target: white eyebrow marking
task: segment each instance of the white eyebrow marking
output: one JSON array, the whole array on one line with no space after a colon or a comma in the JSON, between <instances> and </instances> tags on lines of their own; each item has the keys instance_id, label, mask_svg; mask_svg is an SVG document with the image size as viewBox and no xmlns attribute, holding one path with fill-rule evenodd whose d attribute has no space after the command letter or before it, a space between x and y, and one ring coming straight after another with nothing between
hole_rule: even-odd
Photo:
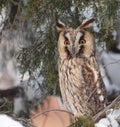
<instances>
[{"instance_id":1,"label":"white eyebrow marking","mask_svg":"<svg viewBox=\"0 0 120 127\"><path fill-rule=\"evenodd\" d=\"M78 32L76 36L76 40L75 43L78 43L79 40L83 34L84 33Z\"/></svg>"},{"instance_id":2,"label":"white eyebrow marking","mask_svg":"<svg viewBox=\"0 0 120 127\"><path fill-rule=\"evenodd\" d=\"M67 37L69 41L70 39L70 33L66 33L65 36L66 37Z\"/></svg>"}]
</instances>

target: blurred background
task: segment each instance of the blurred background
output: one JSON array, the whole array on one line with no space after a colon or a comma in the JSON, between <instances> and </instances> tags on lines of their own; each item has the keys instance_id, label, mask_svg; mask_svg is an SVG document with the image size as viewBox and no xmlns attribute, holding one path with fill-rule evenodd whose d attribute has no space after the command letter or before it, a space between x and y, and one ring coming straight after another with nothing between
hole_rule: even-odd
<instances>
[{"instance_id":1,"label":"blurred background","mask_svg":"<svg viewBox=\"0 0 120 127\"><path fill-rule=\"evenodd\" d=\"M7 90L11 88L21 87L24 91L24 94L22 92L22 96L24 95L24 99L19 99L19 103L18 102L13 105L17 107L17 109L13 109L17 114L24 106L24 111L26 106L23 103L23 107L17 105L24 101L27 102L27 107L35 107L43 102L43 100L46 96L55 95L60 96L60 93L58 80L57 63L58 56L57 47L57 43L58 33L56 29L56 24L58 20L60 20L69 26L76 28L78 26L79 26L84 19L93 17L95 20L93 27L90 31L92 32L95 38L95 42L98 53L99 62L100 66L100 70L108 92L109 100L111 100L120 94L120 0L70 0L0 0L0 92L3 90ZM0 112L2 111L0 108Z\"/></svg>"}]
</instances>

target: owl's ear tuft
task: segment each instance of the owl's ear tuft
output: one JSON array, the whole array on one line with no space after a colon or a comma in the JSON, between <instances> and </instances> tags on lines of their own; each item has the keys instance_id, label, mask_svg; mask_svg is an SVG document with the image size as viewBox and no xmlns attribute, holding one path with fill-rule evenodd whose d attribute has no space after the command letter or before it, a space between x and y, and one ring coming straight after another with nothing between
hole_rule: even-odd
<instances>
[{"instance_id":1,"label":"owl's ear tuft","mask_svg":"<svg viewBox=\"0 0 120 127\"><path fill-rule=\"evenodd\" d=\"M67 28L65 24L59 20L57 23L57 30L60 32L66 29Z\"/></svg>"},{"instance_id":2,"label":"owl's ear tuft","mask_svg":"<svg viewBox=\"0 0 120 127\"><path fill-rule=\"evenodd\" d=\"M87 19L83 20L82 24L81 24L80 28L87 28L92 27L93 23L95 20L94 18L90 18L92 19Z\"/></svg>"}]
</instances>

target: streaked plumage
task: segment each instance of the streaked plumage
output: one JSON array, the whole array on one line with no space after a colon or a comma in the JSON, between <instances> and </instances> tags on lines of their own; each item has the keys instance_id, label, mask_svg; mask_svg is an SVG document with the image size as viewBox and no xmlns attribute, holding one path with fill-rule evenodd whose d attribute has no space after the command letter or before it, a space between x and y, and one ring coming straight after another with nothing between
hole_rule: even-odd
<instances>
[{"instance_id":1,"label":"streaked plumage","mask_svg":"<svg viewBox=\"0 0 120 127\"><path fill-rule=\"evenodd\" d=\"M57 25L57 27L60 32L59 38L58 41L58 47L59 57L58 62L59 82L63 101L68 109L69 110L77 117L86 114L88 114L92 116L94 115L105 107L106 103L106 96L105 87L100 74L95 51L94 40L92 34L85 29L91 26L94 19L90 19L85 21L84 21L81 26L80 26L76 29L70 28L63 23L59 21Z\"/></svg>"}]
</instances>

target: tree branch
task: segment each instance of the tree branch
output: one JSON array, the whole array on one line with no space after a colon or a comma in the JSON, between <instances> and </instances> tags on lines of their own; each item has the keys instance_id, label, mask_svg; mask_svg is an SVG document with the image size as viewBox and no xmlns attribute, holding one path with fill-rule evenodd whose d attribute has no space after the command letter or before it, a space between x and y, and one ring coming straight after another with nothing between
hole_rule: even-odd
<instances>
[{"instance_id":1,"label":"tree branch","mask_svg":"<svg viewBox=\"0 0 120 127\"><path fill-rule=\"evenodd\" d=\"M29 119L31 120L44 114L50 112L55 112L53 111L61 112L70 113L68 114L72 115L74 114L70 112L65 110L57 109L48 109L50 110L45 110L39 113L38 113Z\"/></svg>"}]
</instances>

